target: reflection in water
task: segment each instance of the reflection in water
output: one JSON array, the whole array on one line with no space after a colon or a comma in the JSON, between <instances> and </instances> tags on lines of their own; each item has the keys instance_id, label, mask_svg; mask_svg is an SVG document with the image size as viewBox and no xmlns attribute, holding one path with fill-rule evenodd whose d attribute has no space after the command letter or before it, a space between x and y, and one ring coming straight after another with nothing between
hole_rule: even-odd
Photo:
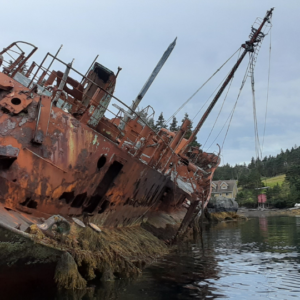
<instances>
[{"instance_id":1,"label":"reflection in water","mask_svg":"<svg viewBox=\"0 0 300 300\"><path fill-rule=\"evenodd\" d=\"M267 218L264 216L260 217L259 218L259 224L260 230L265 232L268 231L268 225Z\"/></svg>"},{"instance_id":2,"label":"reflection in water","mask_svg":"<svg viewBox=\"0 0 300 300\"><path fill-rule=\"evenodd\" d=\"M208 226L203 233L203 240L198 236L182 244L172 253L145 270L142 276L134 280L119 279L114 282L98 283L87 291L54 292L51 297L41 294L27 298L23 296L19 299L96 300L109 299L134 300L141 299L146 300L175 299L300 299L300 269L298 265L300 261L300 242L299 238L300 218L292 217L264 217L250 220L246 222L221 223L216 225Z\"/></svg>"}]
</instances>

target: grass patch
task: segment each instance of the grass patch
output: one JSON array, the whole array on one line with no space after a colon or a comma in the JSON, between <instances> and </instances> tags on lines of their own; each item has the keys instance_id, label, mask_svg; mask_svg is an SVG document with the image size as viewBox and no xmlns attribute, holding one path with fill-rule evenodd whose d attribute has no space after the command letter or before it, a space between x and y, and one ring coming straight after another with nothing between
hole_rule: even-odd
<instances>
[{"instance_id":1,"label":"grass patch","mask_svg":"<svg viewBox=\"0 0 300 300\"><path fill-rule=\"evenodd\" d=\"M282 185L285 179L286 175L284 173L283 175L279 175L274 177L269 178L265 178L262 180L265 186L268 186L272 188L278 184L280 186Z\"/></svg>"}]
</instances>

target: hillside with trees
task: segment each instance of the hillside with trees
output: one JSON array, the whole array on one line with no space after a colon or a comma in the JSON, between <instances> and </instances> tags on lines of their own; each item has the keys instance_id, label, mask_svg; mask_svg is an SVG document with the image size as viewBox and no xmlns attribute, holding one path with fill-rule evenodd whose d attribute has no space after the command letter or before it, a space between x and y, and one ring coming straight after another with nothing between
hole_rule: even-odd
<instances>
[{"instance_id":1,"label":"hillside with trees","mask_svg":"<svg viewBox=\"0 0 300 300\"><path fill-rule=\"evenodd\" d=\"M228 180L233 179L238 180L238 184L239 192L236 199L240 205L250 207L257 207L257 195L260 193L266 193L269 206L281 208L286 207L292 207L296 203L300 203L300 148L296 145L290 149L282 150L277 156L267 156L262 159L256 158L252 158L250 164L236 164L234 167L228 164L218 167L214 175L214 180ZM162 127L174 132L179 130L181 123L177 121L176 117L173 117L172 121L169 126L166 123L162 112L156 121L152 118L148 119L148 123L155 131L159 131ZM184 136L187 140L191 136L193 129L192 121L190 127ZM282 179L276 184L269 178L273 178L277 175ZM201 147L196 138L190 145ZM190 118L186 112L182 121ZM262 187L269 187L266 189L256 190ZM141 115L141 117L147 119L147 116ZM268 178L270 180L269 185Z\"/></svg>"},{"instance_id":2,"label":"hillside with trees","mask_svg":"<svg viewBox=\"0 0 300 300\"><path fill-rule=\"evenodd\" d=\"M252 158L250 164L237 164L234 166L227 164L218 168L215 173L214 180L225 180L234 179L238 180L239 193L236 200L242 205L250 207L255 207L257 204L257 195L262 192L267 194L268 205L280 208L287 207L291 207L296 203L300 203L300 147L295 146L285 151L282 150L277 156L273 156L265 157L261 160ZM277 183L276 185L268 185L268 178L270 178L279 175L285 175L285 178L281 184ZM255 189L265 186L269 186L269 189L259 190Z\"/></svg>"}]
</instances>

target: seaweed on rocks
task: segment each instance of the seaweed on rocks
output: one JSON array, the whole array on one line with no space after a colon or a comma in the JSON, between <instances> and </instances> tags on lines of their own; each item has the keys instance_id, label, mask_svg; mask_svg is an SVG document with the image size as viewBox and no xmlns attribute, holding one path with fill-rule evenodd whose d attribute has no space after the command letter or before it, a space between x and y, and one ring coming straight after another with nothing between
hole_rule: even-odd
<instances>
[{"instance_id":1,"label":"seaweed on rocks","mask_svg":"<svg viewBox=\"0 0 300 300\"><path fill-rule=\"evenodd\" d=\"M58 262L56 266L55 275L54 279L57 284L59 288L72 289L83 289L86 287L87 281L84 279L82 277L78 271L77 265L74 260L72 256L67 252L65 252L61 257Z\"/></svg>"},{"instance_id":2,"label":"seaweed on rocks","mask_svg":"<svg viewBox=\"0 0 300 300\"><path fill-rule=\"evenodd\" d=\"M58 262L55 275L55 280L59 288L72 289L81 289L86 287L88 281L92 280L99 276L104 281L110 281L114 280L115 276L123 278L130 278L138 276L144 266L149 264L158 258L168 253L169 249L167 245L148 231L138 226L103 229L100 233L95 231L89 227L82 228L72 224L71 229L69 234L65 236L58 234L54 238L50 238L42 233L36 225L32 225L29 231L34 241L38 243L42 243L59 249L65 251Z\"/></svg>"}]
</instances>

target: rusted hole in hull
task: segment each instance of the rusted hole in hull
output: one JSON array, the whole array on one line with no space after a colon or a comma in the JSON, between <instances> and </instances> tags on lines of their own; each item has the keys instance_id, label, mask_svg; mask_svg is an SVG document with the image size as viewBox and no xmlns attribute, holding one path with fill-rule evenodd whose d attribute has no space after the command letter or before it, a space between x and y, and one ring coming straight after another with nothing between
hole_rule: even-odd
<instances>
[{"instance_id":1,"label":"rusted hole in hull","mask_svg":"<svg viewBox=\"0 0 300 300\"><path fill-rule=\"evenodd\" d=\"M159 191L159 186L157 186L154 193L153 192L153 196L152 196L150 201L149 202L150 204L151 202L151 204L155 202L156 199Z\"/></svg>"},{"instance_id":2,"label":"rusted hole in hull","mask_svg":"<svg viewBox=\"0 0 300 300\"><path fill-rule=\"evenodd\" d=\"M98 212L100 215L102 213L109 207L110 203L109 201L105 200L101 206L101 208Z\"/></svg>"},{"instance_id":3,"label":"rusted hole in hull","mask_svg":"<svg viewBox=\"0 0 300 300\"><path fill-rule=\"evenodd\" d=\"M32 200L30 201L29 202L27 205L28 208L36 209L37 207L37 203L38 205L37 201Z\"/></svg>"},{"instance_id":4,"label":"rusted hole in hull","mask_svg":"<svg viewBox=\"0 0 300 300\"><path fill-rule=\"evenodd\" d=\"M29 198L25 198L27 199L23 202L19 204L23 206L27 206L27 205L31 199L32 198L27 197Z\"/></svg>"},{"instance_id":5,"label":"rusted hole in hull","mask_svg":"<svg viewBox=\"0 0 300 300\"><path fill-rule=\"evenodd\" d=\"M9 169L15 160L16 159L12 159L4 160L6 159L1 159L0 162L0 170L5 170Z\"/></svg>"},{"instance_id":6,"label":"rusted hole in hull","mask_svg":"<svg viewBox=\"0 0 300 300\"><path fill-rule=\"evenodd\" d=\"M121 170L123 166L122 164L116 161L114 161L110 166L104 176L102 180L99 184L97 188L94 196L90 198L88 205L84 210L84 212L87 212L92 213L96 208L99 204L101 200L113 183L114 179L117 177Z\"/></svg>"},{"instance_id":7,"label":"rusted hole in hull","mask_svg":"<svg viewBox=\"0 0 300 300\"><path fill-rule=\"evenodd\" d=\"M70 192L64 192L59 198L59 200L65 200L67 204L71 203L71 202L74 198L74 191Z\"/></svg>"},{"instance_id":8,"label":"rusted hole in hull","mask_svg":"<svg viewBox=\"0 0 300 300\"><path fill-rule=\"evenodd\" d=\"M24 202L20 203L20 205L25 206L27 206L29 208L36 209L37 207L37 203L38 205L37 201L35 201L28 197Z\"/></svg>"},{"instance_id":9,"label":"rusted hole in hull","mask_svg":"<svg viewBox=\"0 0 300 300\"><path fill-rule=\"evenodd\" d=\"M97 167L99 171L105 164L106 162L106 158L103 154L99 159L97 163Z\"/></svg>"},{"instance_id":10,"label":"rusted hole in hull","mask_svg":"<svg viewBox=\"0 0 300 300\"><path fill-rule=\"evenodd\" d=\"M75 207L77 208L81 207L84 202L85 198L86 200L87 195L86 191L85 193L79 194L77 195L71 205L71 207Z\"/></svg>"}]
</instances>

